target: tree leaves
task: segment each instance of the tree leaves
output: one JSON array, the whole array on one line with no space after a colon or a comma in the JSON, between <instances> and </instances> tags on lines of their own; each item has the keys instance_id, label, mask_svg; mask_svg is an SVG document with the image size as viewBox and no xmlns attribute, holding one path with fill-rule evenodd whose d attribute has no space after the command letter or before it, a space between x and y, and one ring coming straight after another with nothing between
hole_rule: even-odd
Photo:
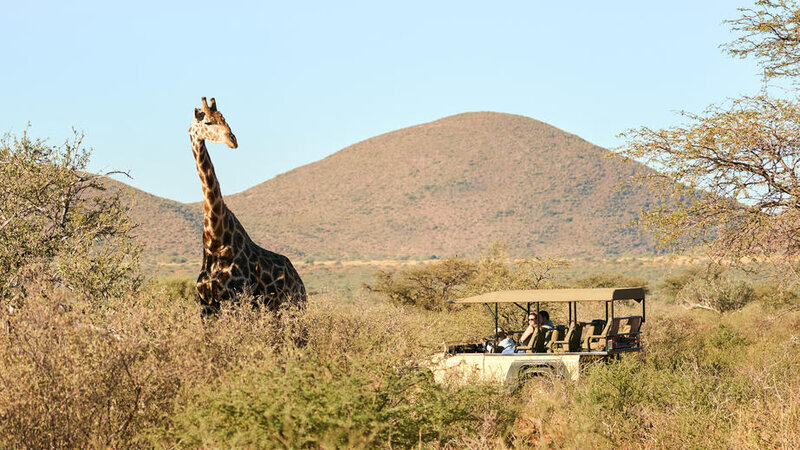
<instances>
[{"instance_id":1,"label":"tree leaves","mask_svg":"<svg viewBox=\"0 0 800 450\"><path fill-rule=\"evenodd\" d=\"M138 272L139 248L128 235L133 226L120 197L104 191L102 177L85 172L90 153L82 147L82 135L75 133L74 139L59 146L50 146L40 139L32 140L25 131L21 137L5 136L0 143L0 300L11 298L22 299L28 287L37 284L66 288L98 302L137 287L140 281Z\"/></svg>"},{"instance_id":2,"label":"tree leaves","mask_svg":"<svg viewBox=\"0 0 800 450\"><path fill-rule=\"evenodd\" d=\"M627 143L621 150L622 155L644 162L660 172L638 178L658 194L660 202L642 213L640 223L655 232L662 247L678 251L704 244L717 262L740 262L747 258L770 260L785 265L793 264L800 252L800 105L795 98L772 98L765 92L758 95L741 97L719 105L712 105L701 114L683 113L689 124L658 130L645 127L624 132ZM758 0L755 9L743 9L741 18L728 22L743 35L726 47L734 56L758 58L764 68L766 78L785 77L794 82L800 79L800 8L791 0Z\"/></svg>"}]
</instances>

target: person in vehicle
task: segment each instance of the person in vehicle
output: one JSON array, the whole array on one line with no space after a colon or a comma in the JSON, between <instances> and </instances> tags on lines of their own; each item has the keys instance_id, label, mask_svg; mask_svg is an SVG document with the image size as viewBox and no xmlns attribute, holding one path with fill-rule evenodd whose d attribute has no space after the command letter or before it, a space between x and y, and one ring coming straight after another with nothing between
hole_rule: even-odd
<instances>
[{"instance_id":1,"label":"person in vehicle","mask_svg":"<svg viewBox=\"0 0 800 450\"><path fill-rule=\"evenodd\" d=\"M528 346L530 339L535 332L538 324L544 330L555 328L554 324L550 320L549 311L543 310L539 312L538 317L535 313L531 313L528 318L529 325L520 338L520 346Z\"/></svg>"},{"instance_id":2,"label":"person in vehicle","mask_svg":"<svg viewBox=\"0 0 800 450\"><path fill-rule=\"evenodd\" d=\"M501 327L496 328L497 344L496 346L493 339L487 340L483 339L481 343L487 352L494 353L513 353L516 347L516 343L512 337Z\"/></svg>"},{"instance_id":3,"label":"person in vehicle","mask_svg":"<svg viewBox=\"0 0 800 450\"><path fill-rule=\"evenodd\" d=\"M501 351L502 354L514 353L516 350L516 343L511 335L510 335L502 328L498 328L497 331L498 340L499 342L498 347Z\"/></svg>"},{"instance_id":4,"label":"person in vehicle","mask_svg":"<svg viewBox=\"0 0 800 450\"><path fill-rule=\"evenodd\" d=\"M541 323L541 327L551 329L555 328L555 326L551 320L548 311L544 310L543 310L539 312L539 322Z\"/></svg>"}]
</instances>

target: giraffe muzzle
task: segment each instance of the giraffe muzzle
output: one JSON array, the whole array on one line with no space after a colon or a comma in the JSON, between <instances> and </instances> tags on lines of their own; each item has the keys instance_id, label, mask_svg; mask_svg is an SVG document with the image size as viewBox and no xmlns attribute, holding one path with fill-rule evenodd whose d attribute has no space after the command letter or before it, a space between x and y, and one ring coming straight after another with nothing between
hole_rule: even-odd
<instances>
[{"instance_id":1,"label":"giraffe muzzle","mask_svg":"<svg viewBox=\"0 0 800 450\"><path fill-rule=\"evenodd\" d=\"M237 140L234 134L230 133L228 137L228 140L227 144L229 148L236 149L238 146Z\"/></svg>"}]
</instances>

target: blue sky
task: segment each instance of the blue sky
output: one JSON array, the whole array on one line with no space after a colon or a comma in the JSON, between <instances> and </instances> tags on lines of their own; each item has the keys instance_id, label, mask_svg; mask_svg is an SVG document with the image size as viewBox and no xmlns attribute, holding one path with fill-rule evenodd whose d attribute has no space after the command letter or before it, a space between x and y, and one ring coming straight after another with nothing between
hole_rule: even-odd
<instances>
[{"instance_id":1,"label":"blue sky","mask_svg":"<svg viewBox=\"0 0 800 450\"><path fill-rule=\"evenodd\" d=\"M32 135L57 144L70 137L73 127L86 133L85 143L93 148L92 171L129 170L133 178L125 182L157 195L182 201L199 201L202 193L191 155L187 132L193 110L202 96L215 97L239 141L239 150L213 145L211 151L224 194L235 193L372 136L466 111L496 111L525 115L553 125L609 149L621 144L616 134L635 126L665 127L682 122L678 110L699 112L712 103L760 90L761 82L757 65L725 55L719 46L734 38L724 20L738 17L737 8L751 5L742 1L611 1L551 2L537 1L270 2L144 1L133 2L37 1L4 3L0 17L0 38L4 48L0 71L0 132L21 133L30 121Z\"/></svg>"}]
</instances>

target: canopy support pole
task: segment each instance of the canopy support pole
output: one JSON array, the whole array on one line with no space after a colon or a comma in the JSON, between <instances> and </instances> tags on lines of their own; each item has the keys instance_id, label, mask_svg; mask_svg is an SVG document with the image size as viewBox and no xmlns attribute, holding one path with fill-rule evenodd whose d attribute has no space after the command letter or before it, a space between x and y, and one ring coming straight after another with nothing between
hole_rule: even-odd
<instances>
[{"instance_id":1,"label":"canopy support pole","mask_svg":"<svg viewBox=\"0 0 800 450\"><path fill-rule=\"evenodd\" d=\"M488 303L484 303L484 304L487 308L490 314L495 320L495 321L497 320L497 316L496 314L491 308ZM497 305L496 303L495 305Z\"/></svg>"},{"instance_id":2,"label":"canopy support pole","mask_svg":"<svg viewBox=\"0 0 800 450\"><path fill-rule=\"evenodd\" d=\"M645 312L645 300L643 297L642 302L642 322L645 322L645 317L646 319Z\"/></svg>"},{"instance_id":3,"label":"canopy support pole","mask_svg":"<svg viewBox=\"0 0 800 450\"><path fill-rule=\"evenodd\" d=\"M574 303L570 302L568 304L568 324L570 324L572 323L572 319L573 313L572 315L573 304Z\"/></svg>"},{"instance_id":4,"label":"canopy support pole","mask_svg":"<svg viewBox=\"0 0 800 450\"><path fill-rule=\"evenodd\" d=\"M496 302L494 312L491 308L488 303L484 303L484 304L489 312L493 317L495 322L494 339L494 348L496 348L498 343L498 335L497 331L498 325L498 305Z\"/></svg>"}]
</instances>

